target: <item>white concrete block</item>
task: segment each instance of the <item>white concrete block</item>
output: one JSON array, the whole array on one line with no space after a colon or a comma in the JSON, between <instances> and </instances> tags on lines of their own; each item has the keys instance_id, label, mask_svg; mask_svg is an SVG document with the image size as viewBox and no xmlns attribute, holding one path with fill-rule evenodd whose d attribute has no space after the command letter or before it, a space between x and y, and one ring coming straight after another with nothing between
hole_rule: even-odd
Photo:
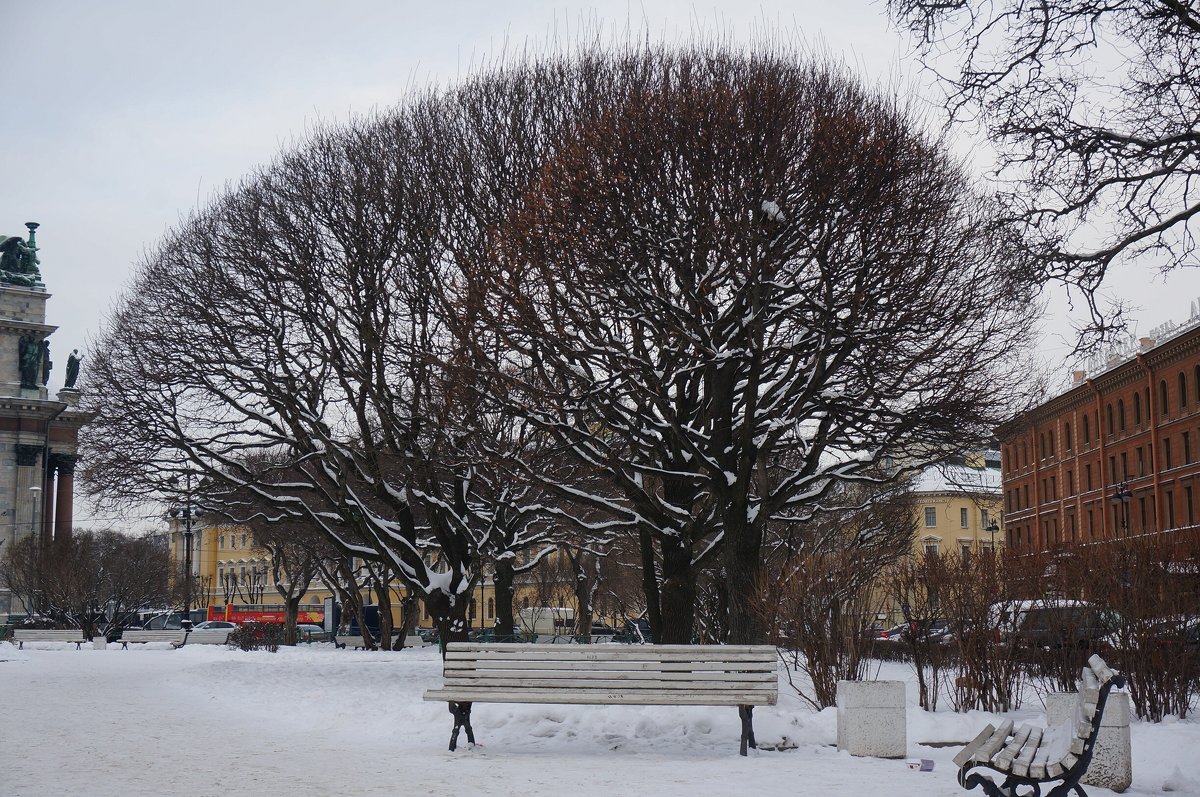
<instances>
[{"instance_id":1,"label":"white concrete block","mask_svg":"<svg viewBox=\"0 0 1200 797\"><path fill-rule=\"evenodd\" d=\"M1109 789L1115 792L1124 792L1132 783L1132 755L1129 723L1131 714L1128 693L1114 691L1109 694L1101 720L1101 728L1094 748L1092 760L1080 782ZM1075 709L1076 693L1051 693L1046 696L1047 724L1052 726L1072 717Z\"/></svg>"},{"instance_id":2,"label":"white concrete block","mask_svg":"<svg viewBox=\"0 0 1200 797\"><path fill-rule=\"evenodd\" d=\"M848 751L851 755L887 758L904 758L907 754L905 683L900 681L839 681L837 696L837 737L838 749Z\"/></svg>"}]
</instances>

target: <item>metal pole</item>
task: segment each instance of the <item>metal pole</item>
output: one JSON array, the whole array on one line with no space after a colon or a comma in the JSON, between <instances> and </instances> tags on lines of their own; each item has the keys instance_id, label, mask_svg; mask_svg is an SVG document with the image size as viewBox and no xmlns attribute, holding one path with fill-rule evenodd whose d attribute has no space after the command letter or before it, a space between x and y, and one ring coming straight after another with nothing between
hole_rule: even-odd
<instances>
[{"instance_id":1,"label":"metal pole","mask_svg":"<svg viewBox=\"0 0 1200 797\"><path fill-rule=\"evenodd\" d=\"M28 489L31 496L31 535L39 535L31 539L31 550L35 552L37 565L34 594L27 596L26 614L28 618L32 618L36 596L41 590L42 566L41 568L42 557L45 553L45 547L38 531L38 508L43 487L37 486L32 486Z\"/></svg>"},{"instance_id":2,"label":"metal pole","mask_svg":"<svg viewBox=\"0 0 1200 797\"><path fill-rule=\"evenodd\" d=\"M191 627L190 613L192 597L191 593L192 583L192 518L191 495L191 473L187 474L187 492L185 500L184 518L185 522L184 543L184 610L181 625L186 630Z\"/></svg>"}]
</instances>

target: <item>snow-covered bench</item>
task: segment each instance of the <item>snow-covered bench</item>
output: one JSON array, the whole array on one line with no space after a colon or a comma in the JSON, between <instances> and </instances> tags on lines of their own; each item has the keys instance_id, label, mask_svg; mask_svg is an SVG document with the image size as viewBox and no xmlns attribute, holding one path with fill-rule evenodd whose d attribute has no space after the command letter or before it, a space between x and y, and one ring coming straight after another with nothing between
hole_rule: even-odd
<instances>
[{"instance_id":1,"label":"snow-covered bench","mask_svg":"<svg viewBox=\"0 0 1200 797\"><path fill-rule=\"evenodd\" d=\"M125 630L119 640L123 649L128 649L128 645L132 643L137 644L141 643L162 642L170 643L174 648L182 645L185 634L183 630Z\"/></svg>"},{"instance_id":2,"label":"snow-covered bench","mask_svg":"<svg viewBox=\"0 0 1200 797\"><path fill-rule=\"evenodd\" d=\"M425 692L426 701L448 701L454 724L449 749L455 750L460 729L465 729L468 742L475 743L470 717L473 702L623 705L682 705L737 706L742 723L740 753L746 755L748 746L755 746L751 715L755 705L775 705L778 694L776 649L772 646L724 645L719 646L679 645L584 646L578 645L491 643L450 643L445 654L443 687Z\"/></svg>"},{"instance_id":3,"label":"snow-covered bench","mask_svg":"<svg viewBox=\"0 0 1200 797\"><path fill-rule=\"evenodd\" d=\"M979 786L991 797L1013 797L1017 786L1029 786L1033 795L1040 795L1040 783L1062 781L1048 793L1047 797L1064 797L1072 790L1082 797L1087 797L1078 783L1091 761L1105 705L1111 689L1124 687L1125 679L1111 670L1099 656L1093 655L1083 668L1074 715L1060 724L1045 729L1024 724L1014 729L1011 719L1004 722L997 728L990 724L954 758L960 785L969 790ZM986 767L1006 776L999 786L994 779L981 772L969 772L976 767Z\"/></svg>"},{"instance_id":4,"label":"snow-covered bench","mask_svg":"<svg viewBox=\"0 0 1200 797\"><path fill-rule=\"evenodd\" d=\"M186 632L181 640L177 642L172 642L173 647L179 648L189 644L218 644L222 645L227 643L231 631L223 629L204 629L200 630L194 630Z\"/></svg>"},{"instance_id":5,"label":"snow-covered bench","mask_svg":"<svg viewBox=\"0 0 1200 797\"><path fill-rule=\"evenodd\" d=\"M78 651L83 642L87 641L81 629L61 630L15 629L13 633L13 641L18 643L18 648L23 649L24 642L61 642L74 643Z\"/></svg>"}]
</instances>

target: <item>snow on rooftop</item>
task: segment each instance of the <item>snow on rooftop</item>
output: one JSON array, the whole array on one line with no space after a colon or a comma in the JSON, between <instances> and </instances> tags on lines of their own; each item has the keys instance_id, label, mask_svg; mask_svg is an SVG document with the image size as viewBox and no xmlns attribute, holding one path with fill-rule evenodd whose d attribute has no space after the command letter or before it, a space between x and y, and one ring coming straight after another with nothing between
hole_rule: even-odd
<instances>
[{"instance_id":1,"label":"snow on rooftop","mask_svg":"<svg viewBox=\"0 0 1200 797\"><path fill-rule=\"evenodd\" d=\"M916 478L913 487L914 492L922 493L969 492L987 492L999 494L1001 490L1001 470L996 467L975 468L964 465L936 465L925 468Z\"/></svg>"}]
</instances>

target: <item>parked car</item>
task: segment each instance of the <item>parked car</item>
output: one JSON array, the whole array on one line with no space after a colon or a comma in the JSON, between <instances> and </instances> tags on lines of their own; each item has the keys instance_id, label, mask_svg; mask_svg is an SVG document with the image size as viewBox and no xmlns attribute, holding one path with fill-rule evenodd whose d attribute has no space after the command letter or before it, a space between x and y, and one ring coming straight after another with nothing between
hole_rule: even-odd
<instances>
[{"instance_id":1,"label":"parked car","mask_svg":"<svg viewBox=\"0 0 1200 797\"><path fill-rule=\"evenodd\" d=\"M307 643L320 642L326 642L331 640L331 634L325 630L322 626L311 623L299 623L297 626L297 642Z\"/></svg>"},{"instance_id":2,"label":"parked car","mask_svg":"<svg viewBox=\"0 0 1200 797\"><path fill-rule=\"evenodd\" d=\"M997 641L1025 648L1058 648L1067 647L1092 648L1120 626L1120 616L1113 611L1084 601L1064 599L1037 599L995 604L992 611Z\"/></svg>"},{"instance_id":3,"label":"parked car","mask_svg":"<svg viewBox=\"0 0 1200 797\"><path fill-rule=\"evenodd\" d=\"M191 629L195 631L202 630L221 630L232 631L237 629L240 624L229 621L217 620L209 620L197 624Z\"/></svg>"}]
</instances>

